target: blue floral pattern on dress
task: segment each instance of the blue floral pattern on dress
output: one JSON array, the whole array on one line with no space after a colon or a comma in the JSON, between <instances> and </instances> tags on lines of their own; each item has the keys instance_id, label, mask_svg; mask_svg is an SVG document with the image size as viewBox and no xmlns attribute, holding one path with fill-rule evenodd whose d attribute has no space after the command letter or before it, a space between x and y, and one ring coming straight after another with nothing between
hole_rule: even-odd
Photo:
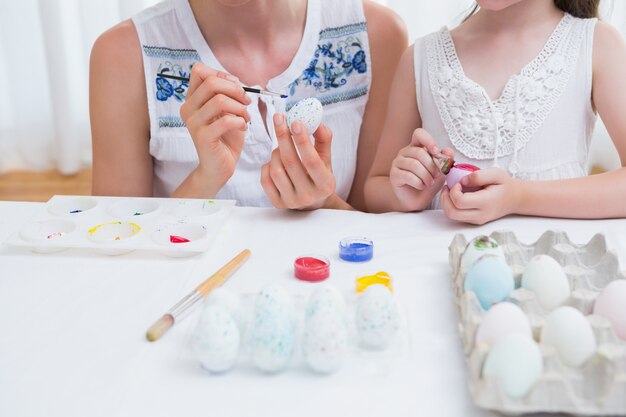
<instances>
[{"instance_id":1,"label":"blue floral pattern on dress","mask_svg":"<svg viewBox=\"0 0 626 417\"><path fill-rule=\"evenodd\" d=\"M367 65L366 54L358 37L351 36L334 43L330 41L318 45L313 58L307 67L299 78L289 85L290 95L294 96L296 88L300 85L313 86L317 92L323 93L335 89L347 84L349 77L355 73L362 74L367 72Z\"/></svg>"},{"instance_id":2,"label":"blue floral pattern on dress","mask_svg":"<svg viewBox=\"0 0 626 417\"><path fill-rule=\"evenodd\" d=\"M156 80L156 99L164 102L173 97L180 102L184 101L187 90L189 86L188 81L168 79L157 75ZM166 74L176 76L183 78L189 78L193 64L190 64L187 71L183 70L182 66L178 64L172 64L170 61L159 64L158 74Z\"/></svg>"}]
</instances>

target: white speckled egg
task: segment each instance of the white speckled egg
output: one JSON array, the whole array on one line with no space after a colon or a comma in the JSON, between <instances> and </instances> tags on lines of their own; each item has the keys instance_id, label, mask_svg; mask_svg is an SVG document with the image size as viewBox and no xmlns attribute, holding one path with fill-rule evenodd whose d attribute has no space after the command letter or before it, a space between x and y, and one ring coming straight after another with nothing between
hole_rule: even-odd
<instances>
[{"instance_id":1,"label":"white speckled egg","mask_svg":"<svg viewBox=\"0 0 626 417\"><path fill-rule=\"evenodd\" d=\"M323 107L320 101L316 98L307 98L297 102L287 113L287 122L290 130L293 122L298 121L304 124L308 133L311 135L316 131L322 121Z\"/></svg>"},{"instance_id":2,"label":"white speckled egg","mask_svg":"<svg viewBox=\"0 0 626 417\"><path fill-rule=\"evenodd\" d=\"M230 290L223 288L216 288L208 296L204 303L205 308L211 305L218 305L223 307L228 311L238 324L241 330L243 325L244 317L243 308L239 296Z\"/></svg>"},{"instance_id":3,"label":"white speckled egg","mask_svg":"<svg viewBox=\"0 0 626 417\"><path fill-rule=\"evenodd\" d=\"M493 347L497 342L510 334L520 334L532 339L532 330L528 319L525 313L515 304L508 302L502 302L493 306L485 315L482 319L478 328L476 335L475 344L482 343Z\"/></svg>"},{"instance_id":4,"label":"white speckled egg","mask_svg":"<svg viewBox=\"0 0 626 417\"><path fill-rule=\"evenodd\" d=\"M560 264L553 258L547 255L535 255L529 262L525 268L522 276L521 285L522 287L534 292L540 303L546 310L551 310L563 304L570 297L570 285L567 277Z\"/></svg>"},{"instance_id":5,"label":"white speckled egg","mask_svg":"<svg viewBox=\"0 0 626 417\"><path fill-rule=\"evenodd\" d=\"M322 306L307 314L305 332L303 342L303 353L305 361L312 370L322 373L331 373L337 370L343 362L347 351L347 332L345 320L336 309L329 306Z\"/></svg>"},{"instance_id":6,"label":"white speckled egg","mask_svg":"<svg viewBox=\"0 0 626 417\"><path fill-rule=\"evenodd\" d=\"M224 372L232 368L236 361L239 351L241 337L237 323L226 308L218 305L210 305L202 310L201 315L193 334L192 339L192 346L195 353L204 368L213 372Z\"/></svg>"},{"instance_id":7,"label":"white speckled egg","mask_svg":"<svg viewBox=\"0 0 626 417\"><path fill-rule=\"evenodd\" d=\"M294 350L295 336L295 329L293 305L289 296L282 287L275 285L270 285L263 288L257 296L255 304L252 333L250 341L253 361L260 370L267 372L278 372L285 369L289 364Z\"/></svg>"},{"instance_id":8,"label":"white speckled egg","mask_svg":"<svg viewBox=\"0 0 626 417\"><path fill-rule=\"evenodd\" d=\"M490 376L495 377L496 382L502 391L512 399L521 399L527 395L540 378L543 372L543 358L539 347L535 341L521 334L510 334L494 345L488 353L483 368L483 376Z\"/></svg>"},{"instance_id":9,"label":"white speckled egg","mask_svg":"<svg viewBox=\"0 0 626 417\"><path fill-rule=\"evenodd\" d=\"M375 284L366 288L358 301L356 315L356 326L361 341L364 346L374 348L386 348L389 344L399 328L399 316L393 296L387 287L381 284Z\"/></svg>"},{"instance_id":10,"label":"white speckled egg","mask_svg":"<svg viewBox=\"0 0 626 417\"><path fill-rule=\"evenodd\" d=\"M575 308L568 306L564 306L556 309L547 316L545 324L542 329L541 334L541 343L553 346L556 350L562 362L568 366L577 367L581 366L595 354L596 350L596 342L593 330L589 322L583 314Z\"/></svg>"},{"instance_id":11,"label":"white speckled egg","mask_svg":"<svg viewBox=\"0 0 626 417\"><path fill-rule=\"evenodd\" d=\"M509 293L513 290L515 285L513 273L503 257L488 254L483 256L475 262L469 270L465 278L464 285L464 289L475 293L483 309L488 310L495 304L505 300Z\"/></svg>"},{"instance_id":12,"label":"white speckled egg","mask_svg":"<svg viewBox=\"0 0 626 417\"><path fill-rule=\"evenodd\" d=\"M335 310L344 321L347 317L347 309L345 299L339 290L333 286L325 284L320 284L311 294L307 302L306 311L306 316L308 317L313 315L319 310L327 307Z\"/></svg>"},{"instance_id":13,"label":"white speckled egg","mask_svg":"<svg viewBox=\"0 0 626 417\"><path fill-rule=\"evenodd\" d=\"M470 268L478 259L484 255L489 254L505 258L503 250L496 241L488 236L482 235L475 238L470 241L461 257L460 269L463 274L467 272Z\"/></svg>"},{"instance_id":14,"label":"white speckled egg","mask_svg":"<svg viewBox=\"0 0 626 417\"><path fill-rule=\"evenodd\" d=\"M626 342L626 280L622 279L617 279L608 284L595 301L594 310L594 314L602 316L606 318L610 321L617 336Z\"/></svg>"}]
</instances>

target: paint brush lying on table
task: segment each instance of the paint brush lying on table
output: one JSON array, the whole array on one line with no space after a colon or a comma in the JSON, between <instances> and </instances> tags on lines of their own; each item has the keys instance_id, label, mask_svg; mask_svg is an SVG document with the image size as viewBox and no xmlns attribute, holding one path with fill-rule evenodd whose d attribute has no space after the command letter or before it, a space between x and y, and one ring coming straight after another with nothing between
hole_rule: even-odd
<instances>
[{"instance_id":1,"label":"paint brush lying on table","mask_svg":"<svg viewBox=\"0 0 626 417\"><path fill-rule=\"evenodd\" d=\"M197 288L182 299L149 328L146 334L147 341L156 341L172 327L178 319L182 318L182 315L206 297L214 289L220 286L224 282L247 260L251 253L247 248L239 254L206 280L196 287Z\"/></svg>"},{"instance_id":2,"label":"paint brush lying on table","mask_svg":"<svg viewBox=\"0 0 626 417\"><path fill-rule=\"evenodd\" d=\"M247 92L266 95L283 98L288 98L288 95L282 94L260 89L244 86L243 85L243 90ZM157 73L157 76L164 78L169 79L186 82L188 82L191 80L189 78L183 77L167 74L161 73Z\"/></svg>"}]
</instances>

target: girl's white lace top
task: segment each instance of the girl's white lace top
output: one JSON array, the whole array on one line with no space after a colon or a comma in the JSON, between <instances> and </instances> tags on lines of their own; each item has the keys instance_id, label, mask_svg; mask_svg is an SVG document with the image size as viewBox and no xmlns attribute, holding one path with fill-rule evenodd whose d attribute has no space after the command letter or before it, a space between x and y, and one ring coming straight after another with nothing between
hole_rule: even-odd
<instances>
[{"instance_id":1,"label":"girl's white lace top","mask_svg":"<svg viewBox=\"0 0 626 417\"><path fill-rule=\"evenodd\" d=\"M447 28L417 40L414 48L417 101L424 128L432 134L441 147L453 147L458 163L471 163L482 168L497 166L507 169L513 177L528 179L561 179L586 175L586 164L591 136L596 117L591 100L592 78L592 50L595 19L581 19L565 14L538 55L518 73L509 79L500 97L494 102L483 88L465 75L452 38ZM433 201L433 207L439 207L439 197Z\"/></svg>"}]
</instances>

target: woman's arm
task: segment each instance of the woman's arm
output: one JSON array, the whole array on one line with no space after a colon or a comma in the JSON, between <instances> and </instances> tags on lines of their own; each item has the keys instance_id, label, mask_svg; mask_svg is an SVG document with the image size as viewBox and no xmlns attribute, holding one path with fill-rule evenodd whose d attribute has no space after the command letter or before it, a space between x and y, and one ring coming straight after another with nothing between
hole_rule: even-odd
<instances>
[{"instance_id":1,"label":"woman's arm","mask_svg":"<svg viewBox=\"0 0 626 417\"><path fill-rule=\"evenodd\" d=\"M135 28L131 21L125 21L104 33L97 39L92 50L90 65L90 114L93 150L93 168L92 191L93 195L136 196L152 196L153 163L149 151L150 126L141 51Z\"/></svg>"},{"instance_id":2,"label":"woman's arm","mask_svg":"<svg viewBox=\"0 0 626 417\"><path fill-rule=\"evenodd\" d=\"M354 207L364 211L366 207L365 194L365 184L371 167L374 162L386 117L390 95L391 86L397 66L408 45L408 37L406 28L400 17L388 8L367 0L364 3L364 9L367 22L372 63L372 72L373 76L368 103L366 107L360 132L356 172L348 202ZM406 91L410 88L406 86Z\"/></svg>"},{"instance_id":3,"label":"woman's arm","mask_svg":"<svg viewBox=\"0 0 626 417\"><path fill-rule=\"evenodd\" d=\"M508 214L515 214L584 219L626 217L626 133L626 76L626 45L616 30L607 24L598 22L595 29L593 51L593 102L603 120L618 151L623 167L607 173L566 180L542 181L525 181L513 180L500 170L492 169L476 172L466 177L462 182L464 186L487 186L487 189L474 193L462 193L458 187L442 194L442 205L450 218L467 222L481 224Z\"/></svg>"}]
</instances>

